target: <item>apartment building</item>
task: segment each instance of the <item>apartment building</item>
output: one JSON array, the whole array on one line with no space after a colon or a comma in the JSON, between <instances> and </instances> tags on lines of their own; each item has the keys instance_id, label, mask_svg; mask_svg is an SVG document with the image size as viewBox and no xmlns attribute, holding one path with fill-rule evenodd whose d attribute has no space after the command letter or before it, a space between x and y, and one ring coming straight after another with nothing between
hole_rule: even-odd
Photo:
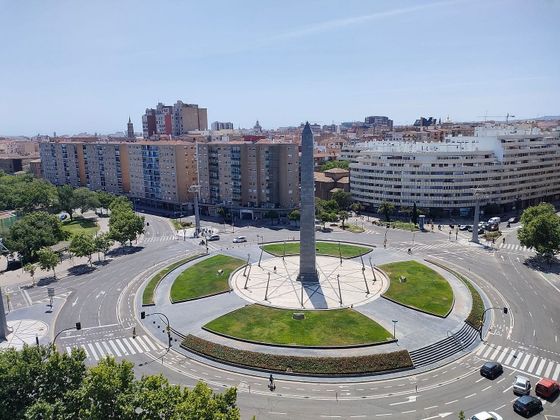
<instances>
[{"instance_id":1,"label":"apartment building","mask_svg":"<svg viewBox=\"0 0 560 420\"><path fill-rule=\"evenodd\" d=\"M499 205L506 209L521 205L529 205L543 200L560 198L560 132L544 134L537 129L502 128L494 129L482 127L476 129L474 136L454 137L448 138L443 142L380 142L360 143L346 146L342 152L342 157L351 161L350 184L353 198L370 208L377 208L384 200L399 206L412 206L415 202L418 207L443 209L453 214L468 214L475 205L474 189L482 190L486 197L485 202Z\"/></svg>"},{"instance_id":2,"label":"apartment building","mask_svg":"<svg viewBox=\"0 0 560 420\"><path fill-rule=\"evenodd\" d=\"M225 122L215 121L211 123L211 130L215 131L222 130L233 130L234 128L233 123L229 122Z\"/></svg>"},{"instance_id":3,"label":"apartment building","mask_svg":"<svg viewBox=\"0 0 560 420\"><path fill-rule=\"evenodd\" d=\"M157 138L160 135L166 135L181 136L191 131L204 131L208 129L207 108L201 108L195 104L186 104L179 100L173 105L166 105L162 103L158 103L156 108L147 108L142 118L143 128L143 139Z\"/></svg>"},{"instance_id":4,"label":"apartment building","mask_svg":"<svg viewBox=\"0 0 560 420\"><path fill-rule=\"evenodd\" d=\"M249 219L262 218L269 209L276 209L283 215L299 205L299 161L298 146L290 143L281 143L261 142L255 143L235 141L227 142L198 143L198 177L200 188L200 199L202 210L215 215L218 208L224 206L232 209L237 213L236 217Z\"/></svg>"},{"instance_id":5,"label":"apartment building","mask_svg":"<svg viewBox=\"0 0 560 420\"><path fill-rule=\"evenodd\" d=\"M70 184L74 187L87 187L91 189L126 195L137 203L148 207L174 211L183 209L193 198L188 188L197 183L196 148L195 142L175 141L108 142L92 141L87 142L66 140L40 143L41 167L44 178L56 185Z\"/></svg>"}]
</instances>

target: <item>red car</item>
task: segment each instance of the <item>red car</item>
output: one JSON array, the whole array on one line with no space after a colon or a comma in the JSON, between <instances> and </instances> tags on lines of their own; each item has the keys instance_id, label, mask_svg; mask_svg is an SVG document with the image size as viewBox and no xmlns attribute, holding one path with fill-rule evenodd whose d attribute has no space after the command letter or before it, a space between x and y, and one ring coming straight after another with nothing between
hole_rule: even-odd
<instances>
[{"instance_id":1,"label":"red car","mask_svg":"<svg viewBox=\"0 0 560 420\"><path fill-rule=\"evenodd\" d=\"M543 378L536 384L535 391L536 395L542 398L548 399L552 398L560 392L560 385L559 383L547 378Z\"/></svg>"}]
</instances>

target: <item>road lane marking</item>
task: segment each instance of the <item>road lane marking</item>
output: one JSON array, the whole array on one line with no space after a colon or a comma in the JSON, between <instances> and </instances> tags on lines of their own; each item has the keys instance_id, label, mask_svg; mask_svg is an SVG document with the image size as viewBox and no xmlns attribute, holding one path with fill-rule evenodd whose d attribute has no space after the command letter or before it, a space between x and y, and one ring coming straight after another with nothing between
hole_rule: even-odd
<instances>
[{"instance_id":1,"label":"road lane marking","mask_svg":"<svg viewBox=\"0 0 560 420\"><path fill-rule=\"evenodd\" d=\"M496 350L493 352L491 357L490 358L491 360L495 360L496 357L502 348L502 346L497 346Z\"/></svg>"},{"instance_id":2,"label":"road lane marking","mask_svg":"<svg viewBox=\"0 0 560 420\"><path fill-rule=\"evenodd\" d=\"M555 380L556 382L559 378L560 372L560 364L557 364L556 368L553 375L552 375L551 379Z\"/></svg>"},{"instance_id":3,"label":"road lane marking","mask_svg":"<svg viewBox=\"0 0 560 420\"><path fill-rule=\"evenodd\" d=\"M139 344L144 348L146 352L149 352L150 350L150 348L144 343L143 338L142 336L137 336L136 339Z\"/></svg>"},{"instance_id":4,"label":"road lane marking","mask_svg":"<svg viewBox=\"0 0 560 420\"><path fill-rule=\"evenodd\" d=\"M119 349L116 345L112 340L109 340L108 342L113 349L116 354L118 357L122 357L122 354Z\"/></svg>"},{"instance_id":5,"label":"road lane marking","mask_svg":"<svg viewBox=\"0 0 560 420\"><path fill-rule=\"evenodd\" d=\"M490 385L486 387L481 390L481 392L483 392L491 388L493 386L491 385Z\"/></svg>"},{"instance_id":6,"label":"road lane marking","mask_svg":"<svg viewBox=\"0 0 560 420\"><path fill-rule=\"evenodd\" d=\"M519 369L521 370L525 370L525 368L531 357L531 355L530 354L526 354L524 359Z\"/></svg>"},{"instance_id":7,"label":"road lane marking","mask_svg":"<svg viewBox=\"0 0 560 420\"><path fill-rule=\"evenodd\" d=\"M130 353L134 355L134 354L138 353L137 352L133 346L128 342L128 338L124 337L122 341L129 350Z\"/></svg>"},{"instance_id":8,"label":"road lane marking","mask_svg":"<svg viewBox=\"0 0 560 420\"><path fill-rule=\"evenodd\" d=\"M535 356L529 365L529 367L527 369L528 372L533 372L534 369L538 360L539 360L539 357Z\"/></svg>"},{"instance_id":9,"label":"road lane marking","mask_svg":"<svg viewBox=\"0 0 560 420\"><path fill-rule=\"evenodd\" d=\"M143 348L138 345L137 341L136 341L138 337L136 338L130 338L130 341L138 351L138 353L142 353L144 352Z\"/></svg>"},{"instance_id":10,"label":"road lane marking","mask_svg":"<svg viewBox=\"0 0 560 420\"><path fill-rule=\"evenodd\" d=\"M153 350L158 350L158 349L147 336L143 336L143 338L147 343Z\"/></svg>"},{"instance_id":11,"label":"road lane marking","mask_svg":"<svg viewBox=\"0 0 560 420\"><path fill-rule=\"evenodd\" d=\"M522 357L524 354L523 352L519 352L515 360L512 365L513 368L516 368L519 363L520 362Z\"/></svg>"},{"instance_id":12,"label":"road lane marking","mask_svg":"<svg viewBox=\"0 0 560 420\"><path fill-rule=\"evenodd\" d=\"M548 378L550 374L555 363L553 362L555 361L550 361L543 376Z\"/></svg>"},{"instance_id":13,"label":"road lane marking","mask_svg":"<svg viewBox=\"0 0 560 420\"><path fill-rule=\"evenodd\" d=\"M542 359L535 373L538 377L539 376L543 369L546 362L546 359Z\"/></svg>"},{"instance_id":14,"label":"road lane marking","mask_svg":"<svg viewBox=\"0 0 560 420\"><path fill-rule=\"evenodd\" d=\"M502 363L501 362L508 353L509 352L509 348L504 348L502 352L498 358L497 361L498 363Z\"/></svg>"},{"instance_id":15,"label":"road lane marking","mask_svg":"<svg viewBox=\"0 0 560 420\"><path fill-rule=\"evenodd\" d=\"M123 344L122 343L120 339L115 339L115 341L119 346L123 352L124 355L128 355L129 354L127 350Z\"/></svg>"},{"instance_id":16,"label":"road lane marking","mask_svg":"<svg viewBox=\"0 0 560 420\"><path fill-rule=\"evenodd\" d=\"M488 348L483 355L482 358L486 359L490 353L493 349L493 347L489 345Z\"/></svg>"}]
</instances>

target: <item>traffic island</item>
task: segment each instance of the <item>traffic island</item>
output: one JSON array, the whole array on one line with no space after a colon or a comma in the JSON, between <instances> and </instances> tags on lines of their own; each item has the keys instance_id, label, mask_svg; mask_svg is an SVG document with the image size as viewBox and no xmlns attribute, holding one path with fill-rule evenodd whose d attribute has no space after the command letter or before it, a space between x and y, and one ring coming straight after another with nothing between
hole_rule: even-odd
<instances>
[{"instance_id":1,"label":"traffic island","mask_svg":"<svg viewBox=\"0 0 560 420\"><path fill-rule=\"evenodd\" d=\"M343 309L323 311L305 311L295 312L291 310L275 308L255 304L240 308L222 316L204 325L202 329L233 339L267 345L293 347L326 348L337 348L366 346L385 343L393 341L392 336L386 329L370 318L351 309Z\"/></svg>"},{"instance_id":2,"label":"traffic island","mask_svg":"<svg viewBox=\"0 0 560 420\"><path fill-rule=\"evenodd\" d=\"M211 296L229 291L229 275L234 271L246 263L240 259L220 254L206 259L184 270L174 281L170 291L170 298L172 303L182 302Z\"/></svg>"},{"instance_id":3,"label":"traffic island","mask_svg":"<svg viewBox=\"0 0 560 420\"><path fill-rule=\"evenodd\" d=\"M316 251L317 255L336 257L341 257L345 259L355 258L366 254L372 251L372 248L357 245L353 245L339 242L316 242ZM261 247L264 251L272 255L279 257L286 256L300 255L300 242L289 241L289 242L266 244Z\"/></svg>"}]
</instances>

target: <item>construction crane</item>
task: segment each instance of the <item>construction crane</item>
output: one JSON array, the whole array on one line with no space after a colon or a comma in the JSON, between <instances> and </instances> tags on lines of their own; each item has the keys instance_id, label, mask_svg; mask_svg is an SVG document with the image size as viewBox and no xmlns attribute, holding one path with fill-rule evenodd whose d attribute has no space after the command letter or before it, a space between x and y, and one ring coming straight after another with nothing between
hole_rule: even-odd
<instances>
[{"instance_id":1,"label":"construction crane","mask_svg":"<svg viewBox=\"0 0 560 420\"><path fill-rule=\"evenodd\" d=\"M478 116L476 117L480 118L484 117L486 122L487 118L505 118L506 120L506 125L509 121L509 118L515 118L515 115L510 115L512 114L507 113L507 115L503 116L504 115L499 116L495 116L487 115L487 114L483 116Z\"/></svg>"}]
</instances>

